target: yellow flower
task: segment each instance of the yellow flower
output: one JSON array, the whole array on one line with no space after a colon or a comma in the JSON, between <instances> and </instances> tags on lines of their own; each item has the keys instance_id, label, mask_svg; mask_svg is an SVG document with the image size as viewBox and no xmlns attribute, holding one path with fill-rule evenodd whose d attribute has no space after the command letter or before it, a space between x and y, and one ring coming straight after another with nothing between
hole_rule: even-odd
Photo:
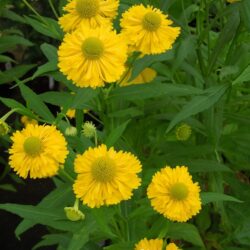
<instances>
[{"instance_id":1,"label":"yellow flower","mask_svg":"<svg viewBox=\"0 0 250 250\"><path fill-rule=\"evenodd\" d=\"M135 50L139 51L143 54L158 54L163 53L168 50L172 48L172 45L180 33L180 27L171 27L172 21L158 9L154 8L151 6L146 7L141 4L133 6L129 9L122 15L121 24L123 36L127 38L130 45L134 46Z\"/></svg>"},{"instance_id":2,"label":"yellow flower","mask_svg":"<svg viewBox=\"0 0 250 250\"><path fill-rule=\"evenodd\" d=\"M59 18L59 23L62 28L65 32L69 32L73 31L81 25L81 24L86 27L96 28L102 25L105 26L111 26L112 20L116 17L119 4L119 0L72 0L63 8L68 13Z\"/></svg>"},{"instance_id":3,"label":"yellow flower","mask_svg":"<svg viewBox=\"0 0 250 250\"><path fill-rule=\"evenodd\" d=\"M233 3L240 2L242 0L227 0L228 3Z\"/></svg>"},{"instance_id":4,"label":"yellow flower","mask_svg":"<svg viewBox=\"0 0 250 250\"><path fill-rule=\"evenodd\" d=\"M74 32L66 35L58 51L59 59L59 63L58 65L61 72L66 75L68 79L73 81L78 87L90 87L95 88L104 86L104 82L114 82L119 80L125 69L124 65L127 58L127 45L120 35L117 35L115 31L111 31L109 27L96 28L95 30L82 26Z\"/></svg>"},{"instance_id":5,"label":"yellow flower","mask_svg":"<svg viewBox=\"0 0 250 250\"><path fill-rule=\"evenodd\" d=\"M25 178L29 177L34 179L39 178L44 178L53 176L57 174L60 164L63 164L65 160L68 153L67 146L65 139L61 133L57 130L55 126L42 126L29 124L21 131L16 131L11 137L13 144L9 151L10 155L9 160L10 160L9 164L19 176Z\"/></svg>"},{"instance_id":6,"label":"yellow flower","mask_svg":"<svg viewBox=\"0 0 250 250\"><path fill-rule=\"evenodd\" d=\"M177 127L175 132L177 140L181 141L185 141L189 139L192 133L192 129L191 128L188 124L185 123L181 124L181 125Z\"/></svg>"},{"instance_id":7,"label":"yellow flower","mask_svg":"<svg viewBox=\"0 0 250 250\"><path fill-rule=\"evenodd\" d=\"M38 123L38 121L27 116L22 116L21 119L21 123L25 126L27 126L29 124L37 125Z\"/></svg>"},{"instance_id":8,"label":"yellow flower","mask_svg":"<svg viewBox=\"0 0 250 250\"><path fill-rule=\"evenodd\" d=\"M3 136L8 134L10 130L10 129L8 125L4 120L0 119L0 136Z\"/></svg>"},{"instance_id":9,"label":"yellow flower","mask_svg":"<svg viewBox=\"0 0 250 250\"><path fill-rule=\"evenodd\" d=\"M200 190L199 184L192 181L192 176L188 173L188 168L184 166L178 166L173 169L167 166L156 173L153 177L152 181L148 187L147 193L150 200L151 198L151 204L155 210L162 214L169 219L173 221L185 222L198 213L201 209Z\"/></svg>"},{"instance_id":10,"label":"yellow flower","mask_svg":"<svg viewBox=\"0 0 250 250\"><path fill-rule=\"evenodd\" d=\"M149 240L145 238L140 241L140 242L135 245L135 250L162 250L163 244L163 240L161 239L151 239Z\"/></svg>"},{"instance_id":11,"label":"yellow flower","mask_svg":"<svg viewBox=\"0 0 250 250\"><path fill-rule=\"evenodd\" d=\"M125 77L123 76L120 78L123 79L120 83L120 86L125 86L135 84L139 84L148 83L152 81L153 81L157 74L155 70L150 68L145 68L136 78L131 81L129 81L129 80L131 76L131 70L127 73Z\"/></svg>"},{"instance_id":12,"label":"yellow flower","mask_svg":"<svg viewBox=\"0 0 250 250\"><path fill-rule=\"evenodd\" d=\"M75 118L75 114L76 110L74 109L68 109L66 115L68 117L71 119Z\"/></svg>"},{"instance_id":13,"label":"yellow flower","mask_svg":"<svg viewBox=\"0 0 250 250\"><path fill-rule=\"evenodd\" d=\"M112 148L108 149L105 145L101 145L98 147L90 148L81 155L78 155L74 163L75 171L78 175L73 187L74 192L77 198L81 199L83 203L92 208L104 205L110 205L117 204L123 200L127 200L131 198L133 189L135 189L139 187L141 180L137 175L137 173L141 172L141 165L138 159L130 153L121 151L117 152Z\"/></svg>"},{"instance_id":14,"label":"yellow flower","mask_svg":"<svg viewBox=\"0 0 250 250\"><path fill-rule=\"evenodd\" d=\"M179 250L179 248L175 245L177 244L171 243L166 246L166 250Z\"/></svg>"}]
</instances>

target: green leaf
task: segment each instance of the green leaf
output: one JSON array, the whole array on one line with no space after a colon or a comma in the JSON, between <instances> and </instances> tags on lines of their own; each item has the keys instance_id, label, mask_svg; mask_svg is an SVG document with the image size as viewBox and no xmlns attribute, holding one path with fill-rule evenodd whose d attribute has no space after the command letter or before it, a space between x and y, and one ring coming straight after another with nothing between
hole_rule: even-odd
<instances>
[{"instance_id":1,"label":"green leaf","mask_svg":"<svg viewBox=\"0 0 250 250\"><path fill-rule=\"evenodd\" d=\"M17 80L23 76L30 70L36 66L35 64L31 64L27 65L20 65L10 69L3 72L0 71L0 84L10 83Z\"/></svg>"},{"instance_id":2,"label":"green leaf","mask_svg":"<svg viewBox=\"0 0 250 250\"><path fill-rule=\"evenodd\" d=\"M151 83L145 84L126 86L127 87L118 87L116 88L110 93L109 98L121 98L124 100L140 100L167 95L168 96L181 96L194 95L201 94L202 90L193 87L188 85L174 84L153 83L155 82Z\"/></svg>"},{"instance_id":3,"label":"green leaf","mask_svg":"<svg viewBox=\"0 0 250 250\"><path fill-rule=\"evenodd\" d=\"M56 62L56 64L58 60L57 59L57 48L49 44L45 43L44 43L40 46L42 51L48 60L48 61L52 62Z\"/></svg>"},{"instance_id":4,"label":"green leaf","mask_svg":"<svg viewBox=\"0 0 250 250\"><path fill-rule=\"evenodd\" d=\"M113 129L106 139L105 142L105 143L107 146L108 147L114 146L114 145L122 135L124 132L127 126L130 121L131 120L129 120L125 122L119 126Z\"/></svg>"},{"instance_id":5,"label":"green leaf","mask_svg":"<svg viewBox=\"0 0 250 250\"><path fill-rule=\"evenodd\" d=\"M124 242L122 243L114 244L110 246L105 247L102 249L107 250L115 250L119 249L120 250L124 250L133 249L134 245L133 243L129 242Z\"/></svg>"},{"instance_id":6,"label":"green leaf","mask_svg":"<svg viewBox=\"0 0 250 250\"><path fill-rule=\"evenodd\" d=\"M2 53L9 50L10 49L18 45L29 46L33 46L33 43L26 39L20 36L15 35L9 36L5 35L7 36L4 36L0 37L0 53Z\"/></svg>"},{"instance_id":7,"label":"green leaf","mask_svg":"<svg viewBox=\"0 0 250 250\"><path fill-rule=\"evenodd\" d=\"M211 202L224 201L238 202L241 203L242 201L238 199L228 195L222 193L208 192L204 192L202 193L201 194L202 204L205 205Z\"/></svg>"},{"instance_id":8,"label":"green leaf","mask_svg":"<svg viewBox=\"0 0 250 250\"><path fill-rule=\"evenodd\" d=\"M13 11L10 10L6 8L4 8L1 12L1 17L2 17L15 21L15 22L26 23L24 18L19 15L18 15Z\"/></svg>"},{"instance_id":9,"label":"green leaf","mask_svg":"<svg viewBox=\"0 0 250 250\"><path fill-rule=\"evenodd\" d=\"M194 225L186 223L171 223L169 226L169 230L167 234L171 239L178 239L178 240L182 239L193 244L197 246L204 247L204 244L197 229Z\"/></svg>"},{"instance_id":10,"label":"green leaf","mask_svg":"<svg viewBox=\"0 0 250 250\"><path fill-rule=\"evenodd\" d=\"M96 90L89 88L85 88L83 89L79 89L74 97L71 108L72 107L74 109L81 109L88 108L88 105L87 105L91 100L97 96L98 92L98 90Z\"/></svg>"},{"instance_id":11,"label":"green leaf","mask_svg":"<svg viewBox=\"0 0 250 250\"><path fill-rule=\"evenodd\" d=\"M48 91L50 92L46 92L39 95L44 102L61 107L65 106L65 104L72 103L74 98L75 97L71 94L66 92Z\"/></svg>"},{"instance_id":12,"label":"green leaf","mask_svg":"<svg viewBox=\"0 0 250 250\"><path fill-rule=\"evenodd\" d=\"M242 83L248 81L250 81L250 66L249 64L233 82L232 85L239 84L237 83Z\"/></svg>"},{"instance_id":13,"label":"green leaf","mask_svg":"<svg viewBox=\"0 0 250 250\"><path fill-rule=\"evenodd\" d=\"M16 192L17 191L15 187L13 185L9 184L1 184L0 187L0 189L8 191Z\"/></svg>"},{"instance_id":14,"label":"green leaf","mask_svg":"<svg viewBox=\"0 0 250 250\"><path fill-rule=\"evenodd\" d=\"M63 34L63 33L61 30L57 21L51 18L43 17L41 18L45 21L41 23L41 19L37 20L36 17L32 18L27 16L24 16L26 23L27 23L32 26L35 30L44 35L47 36L54 38L58 40L62 40Z\"/></svg>"},{"instance_id":15,"label":"green leaf","mask_svg":"<svg viewBox=\"0 0 250 250\"><path fill-rule=\"evenodd\" d=\"M191 116L203 111L209 108L215 104L221 97L224 94L228 87L228 85L221 85L223 86L211 87L213 88L206 90L210 93L208 95L198 96L193 98L190 102L185 105L182 109L171 121L167 129L166 133L167 133L176 125L180 122Z\"/></svg>"},{"instance_id":16,"label":"green leaf","mask_svg":"<svg viewBox=\"0 0 250 250\"><path fill-rule=\"evenodd\" d=\"M56 71L57 69L57 63L53 62L49 62L44 64L43 65L38 67L37 71L33 74L32 79L34 79L42 75L46 74L50 72Z\"/></svg>"},{"instance_id":17,"label":"green leaf","mask_svg":"<svg viewBox=\"0 0 250 250\"><path fill-rule=\"evenodd\" d=\"M0 62L14 62L16 61L11 58L11 57L3 55L0 55Z\"/></svg>"},{"instance_id":18,"label":"green leaf","mask_svg":"<svg viewBox=\"0 0 250 250\"><path fill-rule=\"evenodd\" d=\"M23 115L24 115L28 116L32 118L36 118L32 112L27 108L20 103L16 101L13 99L0 97L0 100L3 104L11 109L18 109L18 111L17 112Z\"/></svg>"},{"instance_id":19,"label":"green leaf","mask_svg":"<svg viewBox=\"0 0 250 250\"><path fill-rule=\"evenodd\" d=\"M244 23L250 33L250 1L246 0L245 1L241 1L240 12L242 19L244 22Z\"/></svg>"},{"instance_id":20,"label":"green leaf","mask_svg":"<svg viewBox=\"0 0 250 250\"><path fill-rule=\"evenodd\" d=\"M22 84L18 86L20 87L21 93L23 97L26 101L29 108L39 115L41 117L51 123L53 122L55 118L48 108L44 103L39 95L38 95L34 92L28 87Z\"/></svg>"}]
</instances>

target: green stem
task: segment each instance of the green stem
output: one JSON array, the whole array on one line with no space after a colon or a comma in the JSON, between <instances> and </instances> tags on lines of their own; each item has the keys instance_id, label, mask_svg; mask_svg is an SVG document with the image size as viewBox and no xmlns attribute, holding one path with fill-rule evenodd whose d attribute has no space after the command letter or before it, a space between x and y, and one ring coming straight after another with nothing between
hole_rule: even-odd
<instances>
[{"instance_id":1,"label":"green stem","mask_svg":"<svg viewBox=\"0 0 250 250\"><path fill-rule=\"evenodd\" d=\"M59 16L56 11L52 2L50 1L52 0L49 0L49 4L51 8L53 13L58 20Z\"/></svg>"},{"instance_id":2,"label":"green stem","mask_svg":"<svg viewBox=\"0 0 250 250\"><path fill-rule=\"evenodd\" d=\"M60 175L66 178L68 181L73 182L74 182L74 178L62 168L60 168L59 172L59 176Z\"/></svg>"},{"instance_id":3,"label":"green stem","mask_svg":"<svg viewBox=\"0 0 250 250\"><path fill-rule=\"evenodd\" d=\"M9 112L4 115L1 119L4 123L5 121L10 115L19 110L20 109L16 108L9 111Z\"/></svg>"},{"instance_id":4,"label":"green stem","mask_svg":"<svg viewBox=\"0 0 250 250\"><path fill-rule=\"evenodd\" d=\"M30 5L26 0L22 0L27 7L40 19L43 23L47 25L47 23L45 19Z\"/></svg>"}]
</instances>

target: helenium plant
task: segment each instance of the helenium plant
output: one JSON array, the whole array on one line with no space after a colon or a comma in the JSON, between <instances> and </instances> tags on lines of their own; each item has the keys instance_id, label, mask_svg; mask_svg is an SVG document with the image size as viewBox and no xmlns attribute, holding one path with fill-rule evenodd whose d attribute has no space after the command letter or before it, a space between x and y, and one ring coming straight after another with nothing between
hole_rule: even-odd
<instances>
[{"instance_id":1,"label":"helenium plant","mask_svg":"<svg viewBox=\"0 0 250 250\"><path fill-rule=\"evenodd\" d=\"M56 249L79 250L133 250L210 249L247 250L250 246L249 181L249 161L250 143L249 128L250 36L250 2L246 0L237 1L189 0L136 1L122 0L92 0L48 1L39 5L27 0L22 0L22 6L28 14L24 15L14 8L15 2L1 6L1 14L6 30L0 38L0 61L12 67L1 72L0 83L18 91L19 99L0 96L0 100L12 115L16 114L16 124L0 118L1 137L8 152L6 163L10 170L22 179L48 179L53 181L54 187L37 205L6 203L0 204L0 209L19 215L23 219L15 231L15 235L22 238L23 233L37 224L45 225L48 233L33 248L52 246ZM30 64L21 61L16 65L14 49L21 45ZM29 30L24 38L22 32L8 33L9 22L13 22L22 30ZM36 91L41 79L46 79L49 83L43 92ZM38 65L34 60L32 51L36 51L42 63Z\"/></svg>"}]
</instances>

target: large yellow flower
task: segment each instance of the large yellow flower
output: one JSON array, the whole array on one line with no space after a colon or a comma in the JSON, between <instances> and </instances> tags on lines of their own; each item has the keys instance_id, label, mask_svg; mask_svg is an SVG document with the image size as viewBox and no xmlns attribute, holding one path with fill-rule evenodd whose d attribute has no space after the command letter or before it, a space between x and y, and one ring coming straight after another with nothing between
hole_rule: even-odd
<instances>
[{"instance_id":1,"label":"large yellow flower","mask_svg":"<svg viewBox=\"0 0 250 250\"><path fill-rule=\"evenodd\" d=\"M125 69L124 65L127 58L127 45L120 35L117 35L115 31L111 31L109 27L105 27L94 29L92 29L82 26L72 33L66 35L58 51L59 61L58 65L62 73L66 75L68 79L73 81L78 87L92 87L92 88L104 86L104 82L114 82L119 80Z\"/></svg>"},{"instance_id":2,"label":"large yellow flower","mask_svg":"<svg viewBox=\"0 0 250 250\"><path fill-rule=\"evenodd\" d=\"M11 137L13 144L9 151L10 155L9 160L10 165L18 175L24 178L30 177L34 179L37 178L44 178L53 176L57 174L59 167L59 165L64 163L68 153L66 141L62 134L57 130L55 126L42 126L29 124L21 131L16 131Z\"/></svg>"},{"instance_id":3,"label":"large yellow flower","mask_svg":"<svg viewBox=\"0 0 250 250\"><path fill-rule=\"evenodd\" d=\"M148 83L154 80L154 79L157 75L157 72L153 69L149 68L145 68L138 76L131 81L129 81L129 80L131 76L132 70L128 70L130 71L125 73L126 75L121 77L122 81L120 82L119 83L120 86L124 86L136 84L141 84Z\"/></svg>"},{"instance_id":4,"label":"large yellow flower","mask_svg":"<svg viewBox=\"0 0 250 250\"><path fill-rule=\"evenodd\" d=\"M168 50L172 48L172 45L180 33L180 27L171 27L172 21L158 9L154 8L151 6L144 7L142 4L133 6L124 13L123 13L121 21L122 33L128 39L128 43L133 46L136 51L140 51L143 54L156 54L163 53Z\"/></svg>"},{"instance_id":5,"label":"large yellow flower","mask_svg":"<svg viewBox=\"0 0 250 250\"><path fill-rule=\"evenodd\" d=\"M82 23L86 27L96 28L102 25L104 26L109 25L111 26L112 19L117 15L117 11L119 4L119 0L72 0L63 8L68 13L59 18L59 23L62 28L65 32L70 32L78 28Z\"/></svg>"},{"instance_id":6,"label":"large yellow flower","mask_svg":"<svg viewBox=\"0 0 250 250\"><path fill-rule=\"evenodd\" d=\"M201 209L200 190L198 183L193 183L192 177L188 172L188 168L184 166L173 168L167 167L162 169L154 175L152 181L148 187L147 193L153 207L157 211L162 214L169 219L175 221L181 222L185 222L198 213Z\"/></svg>"},{"instance_id":7,"label":"large yellow flower","mask_svg":"<svg viewBox=\"0 0 250 250\"><path fill-rule=\"evenodd\" d=\"M78 175L73 187L76 197L82 200L84 204L85 204L92 208L95 207L99 207L103 205L108 205L117 204L123 200L127 200L131 198L133 189L135 189L139 187L141 180L137 175L137 173L141 172L141 165L138 159L130 153L121 151L117 152L112 148L108 149L104 144L95 148L90 148L81 155L78 155L75 161L75 171Z\"/></svg>"}]
</instances>

